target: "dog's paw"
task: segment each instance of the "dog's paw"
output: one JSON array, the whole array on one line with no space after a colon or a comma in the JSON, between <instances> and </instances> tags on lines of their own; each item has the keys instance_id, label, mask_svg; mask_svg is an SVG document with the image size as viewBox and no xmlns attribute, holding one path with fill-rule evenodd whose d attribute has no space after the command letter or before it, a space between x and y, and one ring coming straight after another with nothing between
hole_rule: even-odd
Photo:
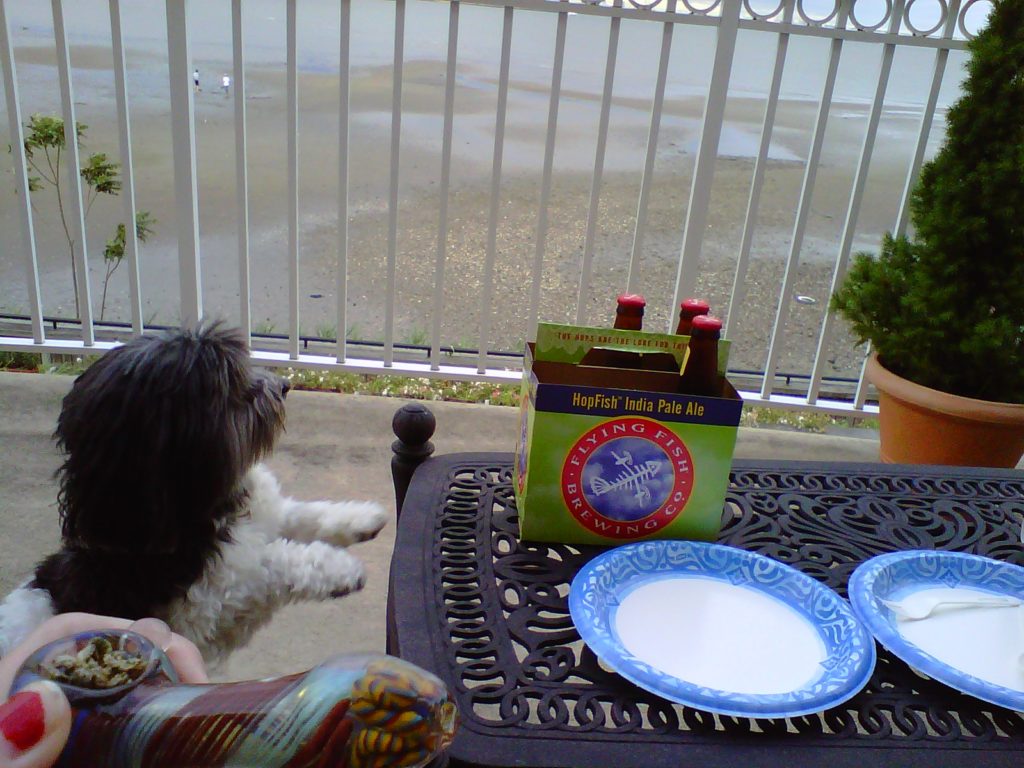
<instances>
[{"instance_id":1,"label":"dog's paw","mask_svg":"<svg viewBox=\"0 0 1024 768\"><path fill-rule=\"evenodd\" d=\"M330 598L339 598L360 590L365 586L366 576L363 564L359 561L355 561L356 569L346 573L336 582L338 586L330 592Z\"/></svg>"},{"instance_id":2,"label":"dog's paw","mask_svg":"<svg viewBox=\"0 0 1024 768\"><path fill-rule=\"evenodd\" d=\"M375 502L339 502L331 505L323 514L320 520L321 540L342 547L374 538L387 522L388 516L384 509Z\"/></svg>"}]
</instances>

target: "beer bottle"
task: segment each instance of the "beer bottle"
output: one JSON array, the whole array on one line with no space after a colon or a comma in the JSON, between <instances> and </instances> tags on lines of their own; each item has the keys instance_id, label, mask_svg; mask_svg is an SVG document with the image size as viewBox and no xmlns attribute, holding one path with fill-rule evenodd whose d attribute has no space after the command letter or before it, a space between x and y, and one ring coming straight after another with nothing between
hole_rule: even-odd
<instances>
[{"instance_id":1,"label":"beer bottle","mask_svg":"<svg viewBox=\"0 0 1024 768\"><path fill-rule=\"evenodd\" d=\"M721 392L718 370L718 344L721 334L722 323L720 319L705 314L694 317L688 346L689 354L684 371L681 376L678 389L679 393L700 396L719 396Z\"/></svg>"},{"instance_id":2,"label":"beer bottle","mask_svg":"<svg viewBox=\"0 0 1024 768\"><path fill-rule=\"evenodd\" d=\"M616 315L613 328L623 330L642 330L642 321L646 302L642 295L634 294L622 294L617 297ZM617 350L595 348L588 351L581 361L581 365L601 366L619 368L639 368L640 362L636 354Z\"/></svg>"},{"instance_id":3,"label":"beer bottle","mask_svg":"<svg viewBox=\"0 0 1024 768\"><path fill-rule=\"evenodd\" d=\"M617 304L616 315L613 327L617 329L638 331L642 329L644 310L646 303L644 297L638 294L622 294L617 297Z\"/></svg>"},{"instance_id":4,"label":"beer bottle","mask_svg":"<svg viewBox=\"0 0 1024 768\"><path fill-rule=\"evenodd\" d=\"M699 315L708 315L710 310L709 303L701 299L693 298L686 298L680 304L678 325L674 334L688 336L691 334L692 322L695 317Z\"/></svg>"}]
</instances>

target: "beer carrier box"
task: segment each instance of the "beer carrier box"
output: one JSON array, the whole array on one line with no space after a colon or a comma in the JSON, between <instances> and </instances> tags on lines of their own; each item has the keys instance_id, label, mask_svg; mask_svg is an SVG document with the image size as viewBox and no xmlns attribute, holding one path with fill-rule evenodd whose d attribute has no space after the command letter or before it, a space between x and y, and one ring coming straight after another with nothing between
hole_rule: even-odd
<instances>
[{"instance_id":1,"label":"beer carrier box","mask_svg":"<svg viewBox=\"0 0 1024 768\"><path fill-rule=\"evenodd\" d=\"M606 545L614 545L642 539L715 539L720 529L723 505L742 408L741 398L724 376L730 342L719 342L720 397L691 396L677 393L679 374L686 360L688 336L540 323L536 342L527 345L521 396L521 419L514 474L521 540ZM608 367L609 354L617 357L638 368ZM587 365L603 354L604 365Z\"/></svg>"}]
</instances>

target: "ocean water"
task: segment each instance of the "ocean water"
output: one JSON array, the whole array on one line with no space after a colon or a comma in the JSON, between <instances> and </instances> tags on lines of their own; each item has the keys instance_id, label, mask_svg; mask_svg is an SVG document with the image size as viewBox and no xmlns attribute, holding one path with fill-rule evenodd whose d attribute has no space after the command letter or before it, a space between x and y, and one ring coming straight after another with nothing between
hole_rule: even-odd
<instances>
[{"instance_id":1,"label":"ocean water","mask_svg":"<svg viewBox=\"0 0 1024 768\"><path fill-rule=\"evenodd\" d=\"M163 3L156 0L122 0L122 12L131 71L135 89L166 92L166 23ZM569 21L563 88L600 94L610 20L576 13ZM622 23L615 84L616 95L650 95L658 65L662 27L658 23L636 20ZM191 3L192 53L209 87L219 84L220 71L230 69L231 49L230 2L223 0ZM713 29L682 24L674 32L667 98L682 98L705 93L710 76L715 38ZM299 65L304 71L336 72L338 68L339 0L299 0ZM515 15L512 49L512 79L518 83L549 83L556 17L550 13L521 11ZM352 5L352 62L355 67L391 67L393 53L394 3L387 0L359 0ZM285 2L281 0L244 0L244 24L247 63L263 67L285 65ZM461 9L458 54L460 66L497 73L502 21L502 9L464 4ZM408 2L405 43L405 61L443 61L447 45L448 3L425 0ZM730 95L757 97L767 92L776 48L776 34L745 30L738 40L730 84ZM829 48L828 40L792 37L781 91L784 99L816 100L820 95ZM887 109L906 109L922 104L928 95L936 53L930 49L901 46L896 55L886 98ZM872 100L883 47L875 44L847 43L844 47L835 95L838 103L863 104ZM110 47L109 19L105 0L77 0L64 3L71 44ZM33 0L8 0L15 46L53 46L53 27L49 4ZM940 109L956 98L965 54L953 52L940 93ZM938 17L939 0L920 0L912 6L912 21L920 28L932 27ZM857 18L870 26L883 16L886 0L857 0ZM817 19L829 15L833 0L804 0L806 12ZM988 3L974 4L967 18L969 29L983 24ZM751 0L755 10L766 10L775 0Z\"/></svg>"}]
</instances>

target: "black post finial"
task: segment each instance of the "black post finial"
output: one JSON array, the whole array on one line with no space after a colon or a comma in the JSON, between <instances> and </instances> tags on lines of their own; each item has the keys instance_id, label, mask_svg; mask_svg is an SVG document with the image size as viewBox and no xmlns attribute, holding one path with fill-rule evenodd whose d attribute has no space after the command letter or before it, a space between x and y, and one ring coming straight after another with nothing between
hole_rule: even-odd
<instances>
[{"instance_id":1,"label":"black post finial","mask_svg":"<svg viewBox=\"0 0 1024 768\"><path fill-rule=\"evenodd\" d=\"M436 427L436 420L432 412L422 403L407 403L395 412L392 423L393 432L399 438L392 443L392 472L395 489L397 513L400 514L413 473L420 464L432 455L435 446L430 442Z\"/></svg>"}]
</instances>

